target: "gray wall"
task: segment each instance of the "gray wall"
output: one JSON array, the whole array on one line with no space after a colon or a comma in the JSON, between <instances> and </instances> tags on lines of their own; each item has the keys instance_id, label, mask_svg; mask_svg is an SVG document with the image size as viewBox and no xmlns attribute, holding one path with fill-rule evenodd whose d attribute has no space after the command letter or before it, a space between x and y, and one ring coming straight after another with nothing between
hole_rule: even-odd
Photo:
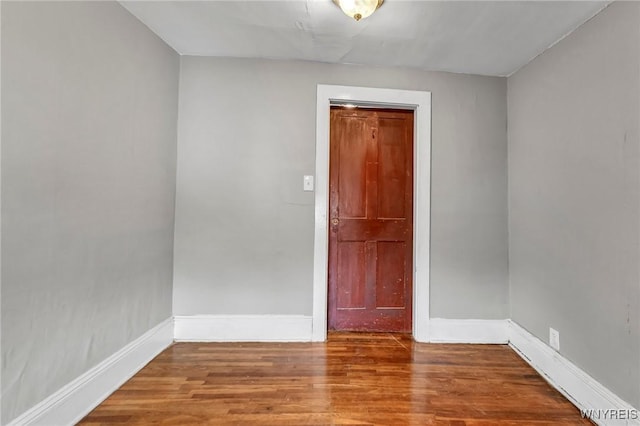
<instances>
[{"instance_id":1,"label":"gray wall","mask_svg":"<svg viewBox=\"0 0 640 426\"><path fill-rule=\"evenodd\" d=\"M174 314L312 314L314 194L302 191L302 175L315 173L316 85L320 83L432 91L433 97L432 235L431 316L450 318L506 318L507 314L506 79L411 70L323 64L308 62L182 57L179 117L174 287Z\"/></svg>"},{"instance_id":2,"label":"gray wall","mask_svg":"<svg viewBox=\"0 0 640 426\"><path fill-rule=\"evenodd\" d=\"M511 318L547 343L548 328L553 327L560 332L561 353L634 406L640 406L640 208L639 120L640 77L640 4L636 2L616 2L558 44L508 79L509 125L509 218Z\"/></svg>"},{"instance_id":3,"label":"gray wall","mask_svg":"<svg viewBox=\"0 0 640 426\"><path fill-rule=\"evenodd\" d=\"M2 422L9 421L171 315L171 300L179 57L116 2L31 3L3 2L2 9L2 319Z\"/></svg>"}]
</instances>

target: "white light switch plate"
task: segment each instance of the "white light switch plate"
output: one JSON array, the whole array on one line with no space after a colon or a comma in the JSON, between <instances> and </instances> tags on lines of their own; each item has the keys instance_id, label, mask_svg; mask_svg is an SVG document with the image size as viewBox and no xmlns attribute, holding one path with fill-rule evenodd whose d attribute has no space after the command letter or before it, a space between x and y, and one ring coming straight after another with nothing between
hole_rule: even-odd
<instances>
[{"instance_id":1,"label":"white light switch plate","mask_svg":"<svg viewBox=\"0 0 640 426\"><path fill-rule=\"evenodd\" d=\"M313 191L314 189L314 177L311 175L305 175L303 181L303 190L306 191Z\"/></svg>"}]
</instances>

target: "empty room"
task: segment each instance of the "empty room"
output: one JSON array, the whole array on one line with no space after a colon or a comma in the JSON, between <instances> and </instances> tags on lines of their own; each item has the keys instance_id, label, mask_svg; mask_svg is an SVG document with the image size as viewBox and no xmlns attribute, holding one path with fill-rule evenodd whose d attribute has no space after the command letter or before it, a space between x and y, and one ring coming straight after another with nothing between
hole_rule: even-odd
<instances>
[{"instance_id":1,"label":"empty room","mask_svg":"<svg viewBox=\"0 0 640 426\"><path fill-rule=\"evenodd\" d=\"M227 0L191 1L0 1L0 362L0 425L12 426L151 424L184 425L640 425L640 1Z\"/></svg>"}]
</instances>

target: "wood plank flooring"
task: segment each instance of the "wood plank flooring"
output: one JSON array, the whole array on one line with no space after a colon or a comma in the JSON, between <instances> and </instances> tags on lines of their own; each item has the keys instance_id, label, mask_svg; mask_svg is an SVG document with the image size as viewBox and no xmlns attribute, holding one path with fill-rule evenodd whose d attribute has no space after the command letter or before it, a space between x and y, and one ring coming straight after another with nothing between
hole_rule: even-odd
<instances>
[{"instance_id":1,"label":"wood plank flooring","mask_svg":"<svg viewBox=\"0 0 640 426\"><path fill-rule=\"evenodd\" d=\"M574 425L591 423L581 418L577 409L552 388L506 345L470 345L420 344L403 335L331 333L328 343L177 343L162 353L81 421L81 425L134 424L197 425L476 425Z\"/></svg>"}]
</instances>

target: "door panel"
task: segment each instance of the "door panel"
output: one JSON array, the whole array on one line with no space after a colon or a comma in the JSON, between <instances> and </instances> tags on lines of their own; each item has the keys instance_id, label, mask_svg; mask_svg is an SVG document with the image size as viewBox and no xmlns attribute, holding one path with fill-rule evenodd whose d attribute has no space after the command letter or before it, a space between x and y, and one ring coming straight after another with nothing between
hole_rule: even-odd
<instances>
[{"instance_id":1,"label":"door panel","mask_svg":"<svg viewBox=\"0 0 640 426\"><path fill-rule=\"evenodd\" d=\"M402 242L392 242L382 241L377 243L377 284L376 289L377 307L381 309L390 308L405 308L406 304L405 295L405 285L406 281L405 272L406 243Z\"/></svg>"},{"instance_id":2,"label":"door panel","mask_svg":"<svg viewBox=\"0 0 640 426\"><path fill-rule=\"evenodd\" d=\"M380 124L378 142L379 155L378 162L378 218L404 218L406 205L404 201L406 185L406 155L404 143L405 134L404 121L398 120L388 120L380 119Z\"/></svg>"},{"instance_id":3,"label":"door panel","mask_svg":"<svg viewBox=\"0 0 640 426\"><path fill-rule=\"evenodd\" d=\"M330 129L330 197L329 274L329 328L333 330L390 331L411 332L412 315L413 207L413 111L332 108Z\"/></svg>"},{"instance_id":4,"label":"door panel","mask_svg":"<svg viewBox=\"0 0 640 426\"><path fill-rule=\"evenodd\" d=\"M339 191L342 195L339 199L339 209L344 217L355 217L362 218L366 217L366 186L367 164L367 145L361 143L355 135L363 134L368 128L366 120L359 117L345 117L337 136L339 142L338 151L340 155L338 161L338 178Z\"/></svg>"},{"instance_id":5,"label":"door panel","mask_svg":"<svg viewBox=\"0 0 640 426\"><path fill-rule=\"evenodd\" d=\"M340 309L365 309L365 244L362 242L345 242L338 245L338 279L342 284L338 289L338 297L337 304Z\"/></svg>"}]
</instances>

